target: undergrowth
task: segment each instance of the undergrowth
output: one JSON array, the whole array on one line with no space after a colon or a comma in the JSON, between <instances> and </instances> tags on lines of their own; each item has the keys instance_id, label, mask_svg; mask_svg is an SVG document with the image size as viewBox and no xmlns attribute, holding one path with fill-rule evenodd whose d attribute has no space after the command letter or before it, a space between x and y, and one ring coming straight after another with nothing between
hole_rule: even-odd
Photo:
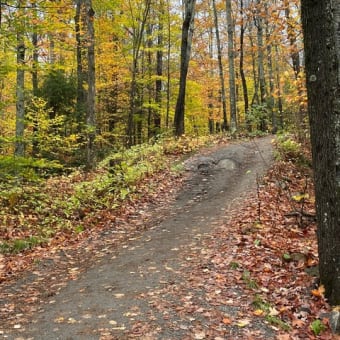
<instances>
[{"instance_id":1,"label":"undergrowth","mask_svg":"<svg viewBox=\"0 0 340 340\"><path fill-rule=\"evenodd\" d=\"M92 227L96 222L98 211L113 211L119 208L124 201L137 199L145 194L138 189L138 184L144 179L167 169L171 171L181 171L180 162L174 158L192 152L213 141L211 137L205 137L193 139L185 136L177 139L171 138L163 138L152 144L145 144L114 152L104 159L93 172L89 173L76 169L71 173L59 174L64 170L58 162L22 158L6 157L0 158L0 253L7 254L17 253L31 249L37 246L44 246L60 233L76 235ZM149 187L142 189L150 191L158 189Z\"/></svg>"}]
</instances>

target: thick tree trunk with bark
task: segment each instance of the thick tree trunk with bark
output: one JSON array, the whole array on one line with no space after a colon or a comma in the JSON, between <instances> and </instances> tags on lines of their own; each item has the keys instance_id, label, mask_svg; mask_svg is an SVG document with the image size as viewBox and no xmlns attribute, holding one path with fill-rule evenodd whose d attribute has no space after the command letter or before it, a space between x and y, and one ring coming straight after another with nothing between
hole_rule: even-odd
<instances>
[{"instance_id":1,"label":"thick tree trunk with bark","mask_svg":"<svg viewBox=\"0 0 340 340\"><path fill-rule=\"evenodd\" d=\"M184 19L182 27L181 49L180 64L180 76L179 91L175 109L174 126L175 130L174 132L176 136L181 136L185 132L184 120L185 104L186 86L187 76L190 58L194 23L195 9L196 0L187 0L184 2L185 8Z\"/></svg>"},{"instance_id":2,"label":"thick tree trunk with bark","mask_svg":"<svg viewBox=\"0 0 340 340\"><path fill-rule=\"evenodd\" d=\"M315 179L316 207L318 226L319 266L320 272L320 279L326 290L326 296L332 305L340 305L340 0L325 0L321 1L309 0L302 0L302 19L304 34L306 75L308 98L308 106L310 122L313 159L313 164Z\"/></svg>"},{"instance_id":3,"label":"thick tree trunk with bark","mask_svg":"<svg viewBox=\"0 0 340 340\"><path fill-rule=\"evenodd\" d=\"M226 99L225 81L224 78L224 70L222 60L222 51L220 39L219 27L218 18L215 0L212 0L213 11L214 17L214 23L215 29L216 41L218 56L218 61L219 73L221 88L221 99L222 103L223 121L223 130L228 130L229 128L227 116Z\"/></svg>"}]
</instances>

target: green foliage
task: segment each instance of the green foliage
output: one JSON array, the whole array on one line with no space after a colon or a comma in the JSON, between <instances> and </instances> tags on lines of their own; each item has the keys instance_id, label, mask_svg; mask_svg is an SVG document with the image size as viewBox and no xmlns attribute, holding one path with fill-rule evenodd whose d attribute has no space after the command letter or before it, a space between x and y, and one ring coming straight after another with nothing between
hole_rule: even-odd
<instances>
[{"instance_id":1,"label":"green foliage","mask_svg":"<svg viewBox=\"0 0 340 340\"><path fill-rule=\"evenodd\" d=\"M4 242L0 243L0 253L6 254L10 254L19 253L25 251L25 250L33 248L46 242L46 240L38 238L38 237L31 236L31 237L24 239L17 239L13 241L9 242Z\"/></svg>"},{"instance_id":2,"label":"green foliage","mask_svg":"<svg viewBox=\"0 0 340 340\"><path fill-rule=\"evenodd\" d=\"M270 304L270 303L264 300L260 295L256 295L252 304L254 308L263 311L265 314L265 319L271 324L278 326L282 329L286 331L287 331L291 328L290 327L287 323L283 321L276 315L271 311L275 310Z\"/></svg>"},{"instance_id":3,"label":"green foliage","mask_svg":"<svg viewBox=\"0 0 340 340\"><path fill-rule=\"evenodd\" d=\"M241 265L237 262L230 262L229 266L230 266L231 269L235 270L239 268L240 266Z\"/></svg>"},{"instance_id":4,"label":"green foliage","mask_svg":"<svg viewBox=\"0 0 340 340\"><path fill-rule=\"evenodd\" d=\"M45 77L40 92L41 97L45 99L48 105L48 107L52 109L53 115L69 113L73 110L74 103L76 96L76 79L73 77L67 75L63 70L57 69L52 69Z\"/></svg>"},{"instance_id":5,"label":"green foliage","mask_svg":"<svg viewBox=\"0 0 340 340\"><path fill-rule=\"evenodd\" d=\"M254 302L253 300L252 304L255 309L259 309L262 310L267 313L270 311L270 307L271 307L269 303L263 299L259 294L255 295Z\"/></svg>"},{"instance_id":6,"label":"green foliage","mask_svg":"<svg viewBox=\"0 0 340 340\"><path fill-rule=\"evenodd\" d=\"M248 288L253 289L258 289L258 285L255 280L251 278L250 273L249 271L245 270L242 275L242 278L245 283L246 284Z\"/></svg>"},{"instance_id":7,"label":"green foliage","mask_svg":"<svg viewBox=\"0 0 340 340\"><path fill-rule=\"evenodd\" d=\"M84 206L94 206L104 208L112 208L120 201L124 200L136 191L136 184L144 178L164 168L166 164L162 145L158 143L151 145L145 144L132 147L110 155L100 163L99 168L106 171L100 171L96 177L90 181L79 184L75 190L75 198Z\"/></svg>"},{"instance_id":8,"label":"green foliage","mask_svg":"<svg viewBox=\"0 0 340 340\"><path fill-rule=\"evenodd\" d=\"M25 140L28 145L32 145L35 144L35 150L31 149L27 149L37 157L43 157L51 159L56 159L65 164L69 164L74 162L74 155L78 153L81 146L79 134L72 133L65 135L66 117L65 115L60 115L54 116L52 113L52 109L47 107L47 102L43 99L39 97L33 97L27 110L26 115L26 127Z\"/></svg>"},{"instance_id":9,"label":"green foliage","mask_svg":"<svg viewBox=\"0 0 340 340\"><path fill-rule=\"evenodd\" d=\"M327 329L327 327L323 324L321 320L317 319L318 320L314 320L311 324L310 327L313 332L316 336L320 335L320 333L321 333Z\"/></svg>"},{"instance_id":10,"label":"green foliage","mask_svg":"<svg viewBox=\"0 0 340 340\"><path fill-rule=\"evenodd\" d=\"M270 124L270 120L269 113L267 106L265 104L263 105L254 105L251 107L247 116L247 123L248 125L249 123L253 130L257 131L256 134L260 131L262 132L266 132L267 131Z\"/></svg>"},{"instance_id":11,"label":"green foliage","mask_svg":"<svg viewBox=\"0 0 340 340\"><path fill-rule=\"evenodd\" d=\"M281 134L277 136L276 143L276 157L277 159L281 159L285 161L291 161L306 162L306 158L304 155L303 150L301 144L294 140L294 138L289 134Z\"/></svg>"},{"instance_id":12,"label":"green foliage","mask_svg":"<svg viewBox=\"0 0 340 340\"><path fill-rule=\"evenodd\" d=\"M279 327L283 330L286 331L290 330L291 327L285 322L281 320L278 316L268 314L267 316L266 314L266 319L269 323Z\"/></svg>"},{"instance_id":13,"label":"green foliage","mask_svg":"<svg viewBox=\"0 0 340 340\"><path fill-rule=\"evenodd\" d=\"M51 161L44 159L38 159L21 157L7 156L0 156L0 181L6 181L11 180L22 179L26 181L34 181L39 180L40 177L47 177L53 174L60 173L63 169L62 165L56 161Z\"/></svg>"}]
</instances>

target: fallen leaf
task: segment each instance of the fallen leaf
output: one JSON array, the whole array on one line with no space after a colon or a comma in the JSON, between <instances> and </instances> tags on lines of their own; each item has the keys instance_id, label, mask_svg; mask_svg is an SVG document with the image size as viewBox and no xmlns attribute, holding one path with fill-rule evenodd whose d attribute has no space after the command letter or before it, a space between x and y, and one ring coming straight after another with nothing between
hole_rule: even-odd
<instances>
[{"instance_id":1,"label":"fallen leaf","mask_svg":"<svg viewBox=\"0 0 340 340\"><path fill-rule=\"evenodd\" d=\"M121 293L117 293L113 295L117 298L121 298L125 296L125 294Z\"/></svg>"},{"instance_id":2,"label":"fallen leaf","mask_svg":"<svg viewBox=\"0 0 340 340\"><path fill-rule=\"evenodd\" d=\"M242 328L245 327L250 324L250 320L248 319L241 319L243 320L240 320L237 322L237 326Z\"/></svg>"},{"instance_id":3,"label":"fallen leaf","mask_svg":"<svg viewBox=\"0 0 340 340\"><path fill-rule=\"evenodd\" d=\"M205 332L197 332L199 333L195 333L194 338L196 340L200 340L205 339L206 335Z\"/></svg>"},{"instance_id":4,"label":"fallen leaf","mask_svg":"<svg viewBox=\"0 0 340 340\"><path fill-rule=\"evenodd\" d=\"M253 314L257 316L262 316L264 313L264 311L260 309L258 309L254 311Z\"/></svg>"}]
</instances>

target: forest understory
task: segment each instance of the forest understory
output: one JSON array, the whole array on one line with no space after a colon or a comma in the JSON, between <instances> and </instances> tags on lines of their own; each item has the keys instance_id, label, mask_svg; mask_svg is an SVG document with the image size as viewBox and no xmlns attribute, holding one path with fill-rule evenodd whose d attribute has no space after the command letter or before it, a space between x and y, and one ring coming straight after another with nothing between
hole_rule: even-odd
<instances>
[{"instance_id":1,"label":"forest understory","mask_svg":"<svg viewBox=\"0 0 340 340\"><path fill-rule=\"evenodd\" d=\"M121 324L116 320L111 320L110 327L99 329L95 336L99 339L121 339L126 338L159 339L172 338L164 335L164 327L171 334L180 334L181 339L226 339L230 338L247 339L337 339L331 332L329 323L330 309L323 296L323 287L318 285L318 262L313 187L307 149L290 140L284 139L275 142L276 160L262 180L258 177L256 188L233 207L226 220L215 221L211 231L193 239L192 243L178 249L180 267L173 271L176 278L172 284L150 289L145 297L160 316L163 324L158 324L153 315L143 313L136 307L128 312L129 325ZM80 230L60 229L50 241L10 253L3 252L0 258L1 281L0 334L9 339L25 339L25 330L36 314L43 313L46 303L53 304L54 299L70 282L75 281L108 254L114 254L121 249L129 248L131 242L137 239L150 228L166 217L171 205L188 175L166 168L152 174L139 182L133 195L114 210L101 209L91 214L87 225ZM50 189L69 191L65 179L53 179ZM52 321L56 325L82 323L74 318L58 318ZM1 228L1 238L7 242L16 231ZM226 144L221 140L212 147L217 150ZM24 215L24 210L21 214L23 221L33 217ZM177 315L177 321L172 320L171 312ZM208 151L200 149L199 154L203 155ZM121 335L116 336L114 329Z\"/></svg>"}]
</instances>

